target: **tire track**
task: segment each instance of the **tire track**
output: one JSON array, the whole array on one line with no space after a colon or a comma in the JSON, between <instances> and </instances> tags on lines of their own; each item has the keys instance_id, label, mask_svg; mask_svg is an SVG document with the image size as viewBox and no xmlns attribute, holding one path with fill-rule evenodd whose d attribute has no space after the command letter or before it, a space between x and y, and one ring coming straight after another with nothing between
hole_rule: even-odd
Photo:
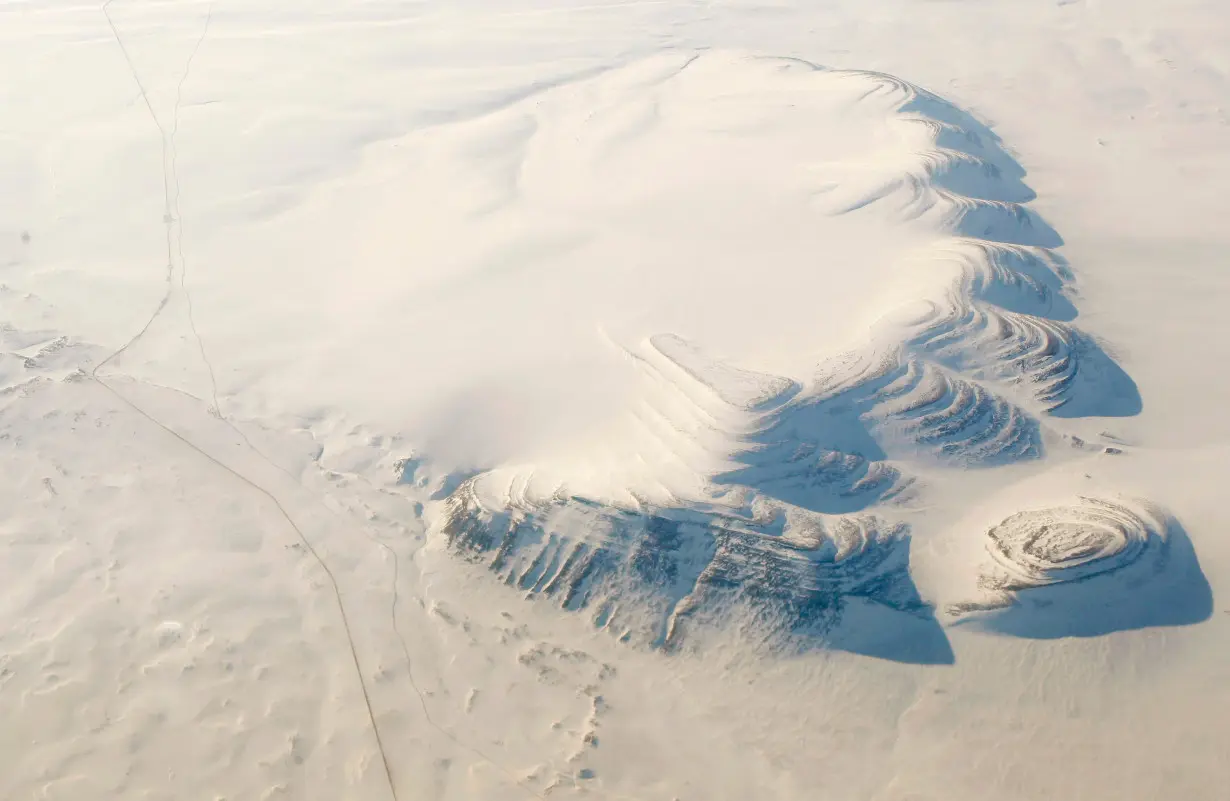
<instances>
[{"instance_id":1,"label":"tire track","mask_svg":"<svg viewBox=\"0 0 1230 801\"><path fill-rule=\"evenodd\" d=\"M159 131L162 153L164 196L164 224L166 228L167 256L166 290L161 300L142 328L129 340L89 370L88 374L91 379L122 403L197 454L233 476L270 501L327 577L337 606L364 701L367 715L379 752L390 795L393 801L399 801L392 770L380 730L376 723L371 696L364 677L351 626L336 576L278 498L271 492L207 452L127 398L99 375L101 370L129 349L143 337L167 306L174 288L173 207L178 210L179 190L178 175L173 163L174 150L167 132L158 118L145 87L108 9L115 0L107 0L102 7L103 14L141 95L153 123ZM172 136L178 129L179 100L192 63L207 34L213 10L212 2L205 27L190 56L178 86ZM218 415L216 379L198 334L198 345L211 377L215 411ZM186 284L181 260L181 287L186 293ZM175 177L174 203L171 190L171 175ZM190 319L190 323L196 335L195 323Z\"/></svg>"},{"instance_id":2,"label":"tire track","mask_svg":"<svg viewBox=\"0 0 1230 801\"><path fill-rule=\"evenodd\" d=\"M183 224L179 206L181 188L176 162L175 137L179 129L179 116L183 88L189 77L192 65L208 34L213 17L214 3L210 4L202 32L191 51L177 86L172 126L169 133L159 120L122 37L109 12L113 0L107 0L102 10L151 118L159 133L163 160L164 208L168 257L165 292L157 307L135 335L89 370L87 375L116 399L199 455L267 498L326 575L337 606L364 701L368 720L380 754L384 774L393 801L398 801L399 796L387 748L375 719L374 707L358 654L350 620L336 575L279 498L273 492L216 457L129 399L104 380L100 372L142 339L169 304L174 289L175 255L179 255L179 286L186 301L189 325L210 380L212 406L210 412L235 433L258 458L300 486L302 482L252 443L245 433L223 412L219 399L216 372L195 322L191 297L187 284L187 264L183 248ZM430 727L455 745L479 758L532 797L545 798L509 769L481 750L460 740L456 735L436 722L429 710L423 692L414 675L413 661L408 643L399 621L401 561L395 549L360 528L362 535L390 557L393 571L390 610L391 625L399 643L410 683L426 722ZM571 779L568 775L553 771L558 779ZM173 226L178 226L179 237L173 235Z\"/></svg>"}]
</instances>

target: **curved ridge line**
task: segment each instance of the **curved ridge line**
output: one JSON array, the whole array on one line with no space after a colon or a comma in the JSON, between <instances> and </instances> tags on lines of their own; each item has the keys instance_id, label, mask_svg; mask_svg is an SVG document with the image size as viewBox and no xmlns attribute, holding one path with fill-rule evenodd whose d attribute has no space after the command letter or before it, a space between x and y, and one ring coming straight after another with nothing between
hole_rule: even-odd
<instances>
[{"instance_id":1,"label":"curved ridge line","mask_svg":"<svg viewBox=\"0 0 1230 801\"><path fill-rule=\"evenodd\" d=\"M1054 288L1027 273L993 258L997 251L1036 257L1062 288L1070 279L1070 274L1056 268L1053 248L1010 241L992 236L957 235L947 249L964 264L944 314L933 316L930 324L903 343L913 357L938 365L928 346L940 339L946 340L941 349L966 350L965 362L985 360L983 376L1002 384L1004 376L1024 365L1030 381L1038 385L1033 394L1049 414L1068 402L1079 369L1078 346L1083 336L1076 328L1041 314L1003 308L983 296L987 285L998 279L1017 288L1032 288L1049 307ZM907 108L917 100L926 100L960 115L973 117L937 95L897 77L872 71L842 70L839 75L871 78L878 83L858 98L859 102L879 93L896 94L893 104L903 125L924 124L931 132L932 148L917 154L921 164L915 169L927 178L912 174L880 187L853 207L870 205L907 186L912 187L911 198L902 206L916 216L940 202L951 207L945 218L951 226L983 208L1007 214L1004 223L1032 230L1034 218L1027 201L1006 200L966 195L936 180L950 163L965 162L999 171L1001 167L979 153L939 142L944 133L963 134L970 142L1002 153L998 138L988 144L977 134L952 121ZM972 327L988 338L996 325L1015 333L1011 340L988 350L983 344L965 342ZM833 390L853 389L881 372L873 368L859 376L846 375ZM961 250L970 247L978 249L986 265L973 266L975 257ZM904 353L894 360L902 364ZM844 207L838 213L854 210Z\"/></svg>"}]
</instances>

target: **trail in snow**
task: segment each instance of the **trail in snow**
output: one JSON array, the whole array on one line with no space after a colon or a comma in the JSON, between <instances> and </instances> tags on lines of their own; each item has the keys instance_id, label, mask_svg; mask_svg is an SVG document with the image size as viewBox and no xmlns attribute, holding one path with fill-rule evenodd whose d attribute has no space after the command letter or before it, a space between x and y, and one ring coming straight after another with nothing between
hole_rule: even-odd
<instances>
[{"instance_id":1,"label":"trail in snow","mask_svg":"<svg viewBox=\"0 0 1230 801\"><path fill-rule=\"evenodd\" d=\"M178 130L178 116L182 87L188 76L191 65L207 34L213 11L212 3L201 35L193 49L177 88L174 124L169 138L159 120L120 33L107 9L114 0L108 0L101 8L117 44L121 50L161 139L165 197L165 223L167 234L167 288L162 299L143 327L130 339L89 370L90 378L135 412L179 441L191 450L241 481L268 499L326 575L335 599L377 747L393 801L398 799L397 786L379 727L376 722L371 699L358 654L353 633L337 579L332 570L274 494L215 457L131 401L99 376L99 371L134 345L148 330L166 307L171 295L174 266L172 251L172 224L178 217L179 181L175 166L174 135ZM213 411L243 437L236 427L227 420L218 404L216 377L191 317L190 321L202 357L209 371L213 394ZM186 294L186 270L183 259L181 226L180 261L180 286ZM391 550L394 562L394 583L398 574L397 557ZM170 175L174 175L174 217L171 189ZM393 614L396 625L396 597L394 593Z\"/></svg>"},{"instance_id":2,"label":"trail in snow","mask_svg":"<svg viewBox=\"0 0 1230 801\"><path fill-rule=\"evenodd\" d=\"M192 316L192 301L187 286L187 264L183 249L183 219L179 210L180 184L176 163L175 136L179 128L179 112L183 87L189 76L192 64L208 33L215 4L210 4L203 30L192 50L177 86L172 128L168 134L159 120L119 31L107 10L112 0L103 5L108 24L129 68L162 141L164 181L166 189L164 222L167 232L168 256L167 288L160 302L142 328L126 342L92 367L89 372L90 378L131 409L199 455L238 479L269 500L327 576L337 606L365 703L367 716L379 751L393 801L399 796L387 750L373 711L373 705L336 575L275 494L203 448L126 397L98 374L101 370L136 344L165 310L172 292L175 262L172 256L172 225L178 225L179 286L184 293L191 328L202 360L208 371L212 393L212 412L236 434L260 459L299 485L300 479L275 462L251 442L246 434L225 414L220 404L215 370ZM413 660L398 618L399 586L401 575L400 557L392 547L360 528L364 537L387 554L392 564L390 617L394 633L399 642L411 686L426 723L455 745L471 753L498 770L523 791L537 798L544 797L508 768L481 750L463 741L434 720L423 692L414 677ZM556 772L556 780L573 779L566 774Z\"/></svg>"}]
</instances>

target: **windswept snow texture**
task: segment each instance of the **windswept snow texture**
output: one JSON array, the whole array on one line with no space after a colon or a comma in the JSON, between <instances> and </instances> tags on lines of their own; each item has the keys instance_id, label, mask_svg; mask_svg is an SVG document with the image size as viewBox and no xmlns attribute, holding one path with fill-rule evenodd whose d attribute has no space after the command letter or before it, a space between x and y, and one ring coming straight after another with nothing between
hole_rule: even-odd
<instances>
[{"instance_id":1,"label":"windswept snow texture","mask_svg":"<svg viewBox=\"0 0 1230 801\"><path fill-rule=\"evenodd\" d=\"M691 237L724 239L744 215L764 214L767 203L797 226L846 224L856 246L846 252L823 253L759 290L774 297L814 292L815 312L790 326L732 308L713 349L730 355L739 337L762 338L767 327L795 335L740 354L740 365L712 356L703 323L655 333L618 348L638 372L615 436L583 438L584 446L480 474L465 482L438 508L437 526L455 551L481 561L510 586L592 615L595 624L651 646L676 646L694 619L723 620L726 609L748 609L774 633L797 635L840 648L843 617L850 603L872 604L939 630L911 578L908 506L925 487L917 472L996 467L1046 458L1047 416L1126 415L1141 409L1134 383L1093 341L1070 324L1077 313L1065 291L1069 270L1052 248L1062 243L1058 233L1025 205L1033 197L1018 166L987 127L930 92L883 74L829 70L797 61L709 54L664 71L643 65L570 87L565 99L541 98L543 108L565 101L569 117L618 121L619 137L603 131L605 154L584 141L596 133L584 126L568 129L580 144L561 146L555 168L577 182L610 159L660 158L653 170L614 181L609 194L657 199L685 189L680 170L651 146L656 127L684 124L678 156L701 151L713 166L710 191L723 197L686 228ZM766 196L743 164L761 139L765 147L790 148L805 192ZM695 272L666 263L644 293L675 286L674 302L704 307L708 302L705 284L678 286L676 276ZM897 295L867 287L851 293L850 273L866 269ZM880 650L905 661L935 661L936 647ZM552 141L554 119L532 117L525 130ZM754 245L736 238L751 277L761 268ZM880 237L906 244L889 251L859 237ZM619 213L603 207L604 225L620 226ZM569 160L582 151L600 165ZM1006 623L1002 632L1027 633Z\"/></svg>"},{"instance_id":2,"label":"windswept snow texture","mask_svg":"<svg viewBox=\"0 0 1230 801\"><path fill-rule=\"evenodd\" d=\"M589 610L596 624L629 639L658 646L677 645L691 614L750 600L772 632L829 637L848 599L859 599L930 620L930 614L909 581L909 542L902 526L887 526L873 517L824 517L765 504L752 518L686 509L632 511L576 498L520 499L514 504L501 504L498 499L483 499L481 486L469 481L450 498L444 530L454 548L482 556L508 586L554 598L564 609Z\"/></svg>"}]
</instances>

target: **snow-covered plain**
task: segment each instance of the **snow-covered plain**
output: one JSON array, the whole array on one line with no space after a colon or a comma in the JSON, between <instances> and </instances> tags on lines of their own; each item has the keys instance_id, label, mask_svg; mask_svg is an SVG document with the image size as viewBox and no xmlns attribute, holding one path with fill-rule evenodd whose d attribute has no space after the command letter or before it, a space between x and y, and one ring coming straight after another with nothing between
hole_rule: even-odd
<instances>
[{"instance_id":1,"label":"snow-covered plain","mask_svg":"<svg viewBox=\"0 0 1230 801\"><path fill-rule=\"evenodd\" d=\"M0 4L0 798L11 799L828 799L1225 799L1230 776L1230 535L1222 487L1230 477L1229 274L1230 14L1214 0L561 2L76 2L33 0Z\"/></svg>"}]
</instances>

